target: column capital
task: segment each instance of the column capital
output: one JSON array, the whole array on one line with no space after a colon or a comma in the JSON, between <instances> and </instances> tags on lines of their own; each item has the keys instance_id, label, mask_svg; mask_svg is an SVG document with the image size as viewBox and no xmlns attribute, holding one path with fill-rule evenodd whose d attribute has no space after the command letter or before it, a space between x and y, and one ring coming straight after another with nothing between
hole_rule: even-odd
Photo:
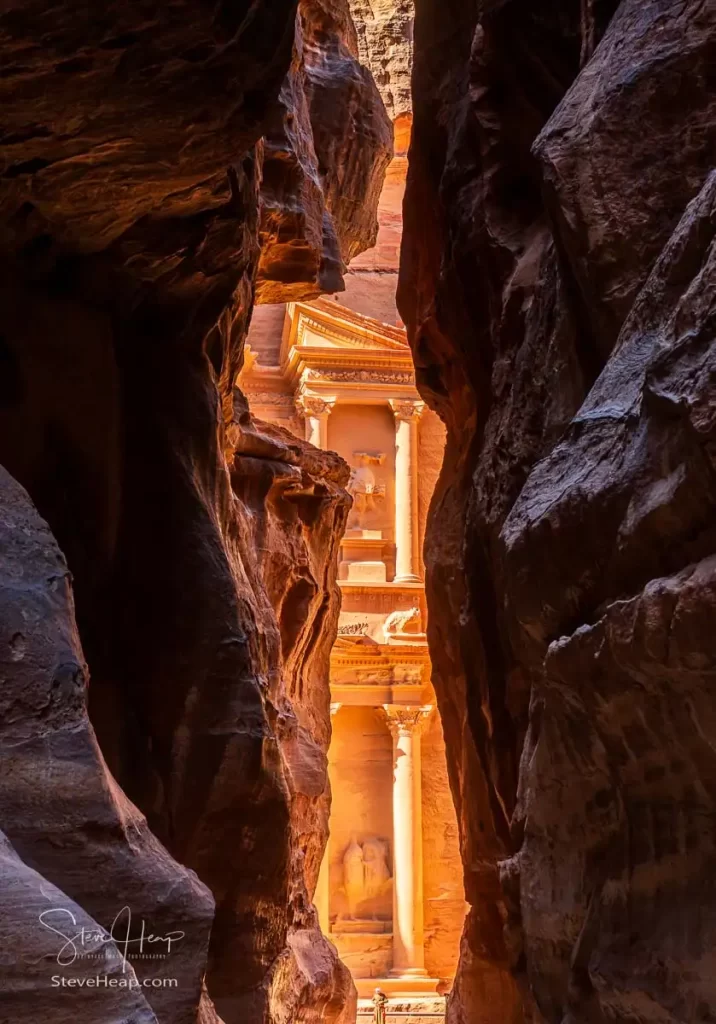
<instances>
[{"instance_id":1,"label":"column capital","mask_svg":"<svg viewBox=\"0 0 716 1024\"><path fill-rule=\"evenodd\" d=\"M390 399L389 403L397 421L416 422L420 419L425 408L425 402L417 400Z\"/></svg>"},{"instance_id":2,"label":"column capital","mask_svg":"<svg viewBox=\"0 0 716 1024\"><path fill-rule=\"evenodd\" d=\"M302 393L296 396L296 405L299 413L305 416L326 416L330 414L336 402L336 397L325 397L306 393Z\"/></svg>"},{"instance_id":3,"label":"column capital","mask_svg":"<svg viewBox=\"0 0 716 1024\"><path fill-rule=\"evenodd\" d=\"M383 708L388 726L394 738L403 735L413 735L416 731L419 732L430 716L433 710L433 705L414 706L406 705L384 704Z\"/></svg>"}]
</instances>

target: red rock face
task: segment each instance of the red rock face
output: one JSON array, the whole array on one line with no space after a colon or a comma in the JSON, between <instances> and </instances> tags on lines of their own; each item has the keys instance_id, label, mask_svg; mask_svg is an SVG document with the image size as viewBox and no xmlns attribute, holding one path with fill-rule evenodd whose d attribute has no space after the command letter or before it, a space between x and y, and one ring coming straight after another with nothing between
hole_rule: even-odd
<instances>
[{"instance_id":1,"label":"red rock face","mask_svg":"<svg viewBox=\"0 0 716 1024\"><path fill-rule=\"evenodd\" d=\"M394 123L412 114L411 83L414 0L349 0L351 12L355 21L361 60L372 72L389 116Z\"/></svg>"},{"instance_id":2,"label":"red rock face","mask_svg":"<svg viewBox=\"0 0 716 1024\"><path fill-rule=\"evenodd\" d=\"M324 292L343 291L345 263L375 244L378 229L377 212L385 172L393 152L391 125L370 71L358 62L355 29L346 0L301 0L292 65L280 93L280 106L266 133L261 200L261 256L256 292L257 302L268 303L313 298Z\"/></svg>"},{"instance_id":3,"label":"red rock face","mask_svg":"<svg viewBox=\"0 0 716 1024\"><path fill-rule=\"evenodd\" d=\"M335 453L319 451L278 426L251 419L244 397L236 391L236 448L231 469L234 493L245 509L240 537L241 557L263 615L259 628L273 651L269 665L278 667L267 673L267 715L276 740L288 799L289 823L285 885L280 896L287 929L286 948L268 965L268 1001L275 1024L294 1022L343 1024L355 1007L355 990L347 968L338 960L334 947L322 936L312 899L327 838L330 795L327 773L327 751L330 738L329 656L337 631L340 597L337 584L338 550L351 501L345 489L350 469ZM261 899L277 899L268 887ZM268 851L264 848L256 851L265 860ZM256 893L247 889L253 903Z\"/></svg>"},{"instance_id":4,"label":"red rock face","mask_svg":"<svg viewBox=\"0 0 716 1024\"><path fill-rule=\"evenodd\" d=\"M259 206L264 130L281 116L279 94L295 51L296 2L282 2L62 5L16 0L0 12L4 122L0 145L0 461L8 472L2 477L2 688L0 826L11 845L1 856L11 882L8 935L26 934L14 893L28 891L37 903L45 883L83 917L106 928L124 904L157 931L184 930L183 944L162 969L178 971L179 990L152 990L87 1004L87 1021L214 1022L210 995L225 1023L340 1020L352 998L349 978L320 934L310 900L326 835L327 658L336 625L335 546L345 518L344 465L254 427L234 387L252 304L259 257ZM354 207L366 188L366 210L353 214L328 201L344 256L370 239L371 199L383 158L377 126L369 159L340 136L323 151L314 132L324 195L341 184ZM335 80L350 26L336 10L304 5L303 39L313 39L312 67L332 67L335 103L371 95L353 60L343 89ZM18 991L14 962L2 959L0 988L13 993L13 1021L62 1021L80 1005L59 999L36 1002ZM334 133L357 122L380 125L379 111L363 109L352 119L332 110ZM322 101L305 88L312 119ZM319 46L327 18L338 27ZM35 936L24 951L41 948Z\"/></svg>"},{"instance_id":5,"label":"red rock face","mask_svg":"<svg viewBox=\"0 0 716 1024\"><path fill-rule=\"evenodd\" d=\"M714 7L698 3L437 3L419 0L416 12L414 115L399 304L410 333L422 392L448 425L448 452L426 542L432 655L462 836L470 914L449 1015L455 1021L699 1020L716 1013L710 876L715 852L706 822L714 815L713 696L714 530L714 178L709 176L716 133L716 103L710 75L716 26Z\"/></svg>"}]
</instances>

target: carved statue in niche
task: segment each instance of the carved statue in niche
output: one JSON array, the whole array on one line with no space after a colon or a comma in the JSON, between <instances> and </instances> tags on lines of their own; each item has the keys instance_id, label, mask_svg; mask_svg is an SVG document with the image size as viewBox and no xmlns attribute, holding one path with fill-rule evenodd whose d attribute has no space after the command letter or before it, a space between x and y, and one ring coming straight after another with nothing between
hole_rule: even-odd
<instances>
[{"instance_id":1,"label":"carved statue in niche","mask_svg":"<svg viewBox=\"0 0 716 1024\"><path fill-rule=\"evenodd\" d=\"M364 899L365 889L365 873L362 847L358 843L354 834L344 854L343 859L344 886L347 902L349 918L355 919L357 909L360 902Z\"/></svg>"},{"instance_id":2,"label":"carved statue in niche","mask_svg":"<svg viewBox=\"0 0 716 1024\"><path fill-rule=\"evenodd\" d=\"M392 882L388 861L388 845L386 841L376 837L369 837L360 844L354 833L343 855L344 890L346 898L348 918L355 921L360 904L379 896L387 890Z\"/></svg>"},{"instance_id":3,"label":"carved statue in niche","mask_svg":"<svg viewBox=\"0 0 716 1024\"><path fill-rule=\"evenodd\" d=\"M385 484L377 481L374 471L371 467L375 465L383 465L386 456L383 452L353 452L357 465L352 468L348 489L353 497L353 505L348 521L348 528L369 528L371 520L379 505L385 498L386 491Z\"/></svg>"},{"instance_id":4,"label":"carved statue in niche","mask_svg":"<svg viewBox=\"0 0 716 1024\"><path fill-rule=\"evenodd\" d=\"M364 873L366 898L370 899L381 894L385 889L391 877L387 861L387 845L382 839L367 839L363 844Z\"/></svg>"}]
</instances>

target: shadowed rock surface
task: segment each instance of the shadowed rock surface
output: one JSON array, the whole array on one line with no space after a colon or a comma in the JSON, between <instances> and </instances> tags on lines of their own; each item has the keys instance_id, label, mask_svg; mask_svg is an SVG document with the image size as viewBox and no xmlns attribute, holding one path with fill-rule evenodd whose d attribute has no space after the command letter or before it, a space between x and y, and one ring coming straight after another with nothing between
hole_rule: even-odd
<instances>
[{"instance_id":1,"label":"shadowed rock surface","mask_svg":"<svg viewBox=\"0 0 716 1024\"><path fill-rule=\"evenodd\" d=\"M250 451L256 432L234 387L253 301L260 252L259 201L266 129L283 116L279 95L297 49L295 0L230 4L185 0L164 4L117 1L99 5L12 0L0 12L1 100L5 114L0 142L0 462L27 491L51 534L11 476L3 476L3 494L39 532L25 574L49 561L58 566L27 597L42 605L21 625L9 597L2 615L4 730L20 730L2 756L0 826L27 868L38 871L106 929L124 904L156 931L186 930L176 955L181 986L118 1002L125 1020L151 1020L150 1004L160 1024L217 1020L209 995L226 1023L339 1020L353 998L351 981L320 934L311 902L328 819L324 752L328 742L327 654L336 628L335 546L345 520L347 470L340 461L276 438ZM352 27L344 4L302 4L303 60L331 90L331 145L312 124L321 182L344 259L371 242L374 225L373 189L378 189L387 155L379 99L368 77L345 48ZM29 689L15 634L46 658ZM340 134L359 123L374 132L373 149ZM318 86L305 92L314 120L322 104ZM9 518L4 525L9 546L26 527ZM115 1007L96 1003L96 1019L108 1019ZM65 1020L61 1000L45 1019ZM77 611L75 627L67 566L72 574Z\"/></svg>"},{"instance_id":2,"label":"shadowed rock surface","mask_svg":"<svg viewBox=\"0 0 716 1024\"><path fill-rule=\"evenodd\" d=\"M399 304L411 338L421 391L447 423L449 444L426 543L432 655L462 836L468 898L472 906L448 1017L453 1021L700 1021L716 1016L713 981L714 731L713 573L714 537L714 177L709 177L716 140L716 95L713 84L716 8L699 0L683 2L502 3L417 1L415 33L414 112Z\"/></svg>"},{"instance_id":3,"label":"shadowed rock surface","mask_svg":"<svg viewBox=\"0 0 716 1024\"><path fill-rule=\"evenodd\" d=\"M70 968L59 968L56 958L64 943L40 922L43 914L49 925L53 922L61 930L70 918L77 928L96 933L100 927L77 904L22 862L5 838L0 836L0 867L3 883L0 898L2 914L2 936L5 952L2 966L4 1019L23 1022L40 1019L74 1020L79 1012L87 1020L99 1020L113 1024L125 1024L128 1012L137 1024L156 1024L157 1019L139 989L129 993L119 987L122 982L129 984L137 980L132 968L123 973L121 954L115 945L106 946L101 961L79 960ZM115 987L100 989L84 986L99 973L112 980ZM73 981L74 988L62 990L53 985L53 978ZM19 965L12 950L21 948L30 956ZM64 1013L58 1013L58 1000L66 1004Z\"/></svg>"},{"instance_id":4,"label":"shadowed rock surface","mask_svg":"<svg viewBox=\"0 0 716 1024\"><path fill-rule=\"evenodd\" d=\"M76 629L69 570L49 530L22 489L4 470L0 470L0 600L2 692L0 696L0 759L0 814L8 841L2 845L5 946L2 961L3 1013L12 1006L14 1020L37 1020L38 1006L56 1005L56 1019L70 1019L67 1005L75 991L53 991L52 976L75 980L105 973L116 979L122 976L124 963L115 946L77 938L83 926L96 936L99 921L106 931L136 943L144 919L155 936L183 933L164 960L135 959L125 968L130 977L178 978L179 986L146 990L146 1001L138 991L103 990L99 1001L86 1011L98 1022L107 1013L135 1012L139 1021L161 1019L191 1023L196 1019L213 915L212 897L194 874L176 863L149 830L144 816L130 803L109 774L89 722L86 705L88 674ZM80 956L100 951L100 964ZM134 924L122 909L130 908Z\"/></svg>"}]
</instances>

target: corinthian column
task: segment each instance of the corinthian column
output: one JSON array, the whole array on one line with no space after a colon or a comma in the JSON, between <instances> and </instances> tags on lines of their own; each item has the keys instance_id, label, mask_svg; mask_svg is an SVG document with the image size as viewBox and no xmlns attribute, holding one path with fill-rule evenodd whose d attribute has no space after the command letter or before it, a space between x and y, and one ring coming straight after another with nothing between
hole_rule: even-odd
<instances>
[{"instance_id":1,"label":"corinthian column","mask_svg":"<svg viewBox=\"0 0 716 1024\"><path fill-rule=\"evenodd\" d=\"M393 740L394 766L393 801L393 961L392 976L425 976L424 956L423 893L420 728L433 708L383 705Z\"/></svg>"},{"instance_id":2,"label":"corinthian column","mask_svg":"<svg viewBox=\"0 0 716 1024\"><path fill-rule=\"evenodd\" d=\"M418 512L417 454L418 448L418 423L425 404L418 401L404 401L392 400L390 404L395 417L396 435L395 519L396 567L395 582L420 582L420 558L417 516Z\"/></svg>"},{"instance_id":3,"label":"corinthian column","mask_svg":"<svg viewBox=\"0 0 716 1024\"><path fill-rule=\"evenodd\" d=\"M318 396L303 394L297 400L297 405L305 420L305 439L316 447L326 450L328 445L328 419L336 399L328 399Z\"/></svg>"}]
</instances>

